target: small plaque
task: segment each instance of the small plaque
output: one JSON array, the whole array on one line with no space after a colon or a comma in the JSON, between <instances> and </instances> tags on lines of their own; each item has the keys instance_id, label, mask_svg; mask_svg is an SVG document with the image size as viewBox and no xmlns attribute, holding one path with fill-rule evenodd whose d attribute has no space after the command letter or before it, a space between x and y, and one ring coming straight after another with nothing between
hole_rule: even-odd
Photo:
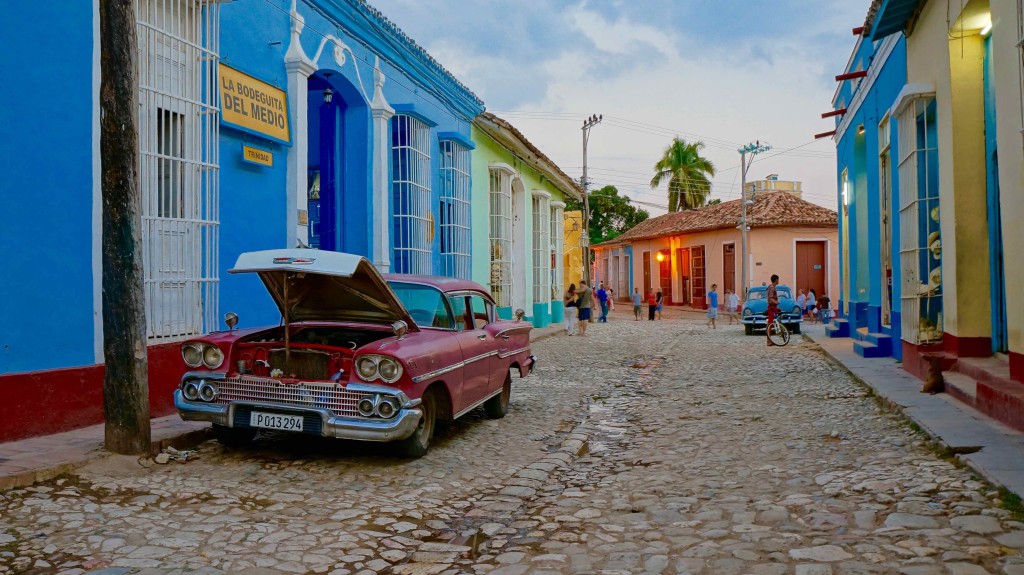
<instances>
[{"instance_id":1,"label":"small plaque","mask_svg":"<svg viewBox=\"0 0 1024 575\"><path fill-rule=\"evenodd\" d=\"M271 167L273 166L273 153L269 151L246 145L243 145L243 160L248 163Z\"/></svg>"}]
</instances>

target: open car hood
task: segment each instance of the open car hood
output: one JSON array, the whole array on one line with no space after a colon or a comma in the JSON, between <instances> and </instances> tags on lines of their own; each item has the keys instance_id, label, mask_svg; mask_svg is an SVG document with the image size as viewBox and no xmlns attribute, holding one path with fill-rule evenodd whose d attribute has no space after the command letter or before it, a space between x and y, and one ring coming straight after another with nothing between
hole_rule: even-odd
<instances>
[{"instance_id":1,"label":"open car hood","mask_svg":"<svg viewBox=\"0 0 1024 575\"><path fill-rule=\"evenodd\" d=\"M366 258L351 254L311 249L281 249L242 253L230 273L257 273L281 311L291 322L314 321L338 321L389 325L398 320L406 322L411 330L419 330L407 310L377 270Z\"/></svg>"}]
</instances>

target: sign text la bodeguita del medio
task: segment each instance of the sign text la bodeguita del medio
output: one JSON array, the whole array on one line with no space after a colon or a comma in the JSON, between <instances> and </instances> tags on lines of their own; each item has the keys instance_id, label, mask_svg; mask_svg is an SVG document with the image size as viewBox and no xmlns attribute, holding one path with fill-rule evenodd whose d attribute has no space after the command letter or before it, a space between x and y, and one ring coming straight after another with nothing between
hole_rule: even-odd
<instances>
[{"instance_id":1,"label":"sign text la bodeguita del medio","mask_svg":"<svg viewBox=\"0 0 1024 575\"><path fill-rule=\"evenodd\" d=\"M226 123L285 142L289 142L289 134L286 93L282 90L220 63L220 88L222 112L222 120Z\"/></svg>"}]
</instances>

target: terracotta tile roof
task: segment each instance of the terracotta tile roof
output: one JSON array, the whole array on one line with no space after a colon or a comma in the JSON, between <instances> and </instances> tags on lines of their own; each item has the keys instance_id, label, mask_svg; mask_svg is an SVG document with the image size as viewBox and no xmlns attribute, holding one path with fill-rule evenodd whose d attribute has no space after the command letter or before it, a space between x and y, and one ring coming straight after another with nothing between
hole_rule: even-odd
<instances>
[{"instance_id":1,"label":"terracotta tile roof","mask_svg":"<svg viewBox=\"0 0 1024 575\"><path fill-rule=\"evenodd\" d=\"M484 111L477 119L483 119L509 132L523 145L532 153L535 155L542 164L553 172L555 176L560 176L562 180L562 187L567 188L561 191L575 196L576 199L582 200L582 189L576 181L570 177L555 163L545 154L531 142L513 125L506 120L490 112Z\"/></svg>"},{"instance_id":2,"label":"terracotta tile roof","mask_svg":"<svg viewBox=\"0 0 1024 575\"><path fill-rule=\"evenodd\" d=\"M670 213L646 220L614 239L596 245L600 246L621 244L634 241L738 227L742 207L739 199L697 209ZM838 223L836 211L808 202L792 194L784 192L764 192L755 194L753 206L748 206L748 221L751 228L790 226L809 226L836 227Z\"/></svg>"}]
</instances>

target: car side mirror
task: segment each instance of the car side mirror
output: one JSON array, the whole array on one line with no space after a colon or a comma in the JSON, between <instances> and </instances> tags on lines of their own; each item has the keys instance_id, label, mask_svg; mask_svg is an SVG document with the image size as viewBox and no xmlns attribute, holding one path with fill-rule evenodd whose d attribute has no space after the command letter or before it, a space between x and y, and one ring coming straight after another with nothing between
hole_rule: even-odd
<instances>
[{"instance_id":1,"label":"car side mirror","mask_svg":"<svg viewBox=\"0 0 1024 575\"><path fill-rule=\"evenodd\" d=\"M524 310L520 308L521 309L516 309L514 313L514 317L515 321L523 321L526 316L526 314Z\"/></svg>"},{"instance_id":2,"label":"car side mirror","mask_svg":"<svg viewBox=\"0 0 1024 575\"><path fill-rule=\"evenodd\" d=\"M408 324L404 321L399 320L392 323L391 326L394 334L399 341L407 334L408 330Z\"/></svg>"},{"instance_id":3,"label":"car side mirror","mask_svg":"<svg viewBox=\"0 0 1024 575\"><path fill-rule=\"evenodd\" d=\"M237 324L239 319L238 315L233 312L229 312L225 314L224 319L225 324L226 324L231 332Z\"/></svg>"}]
</instances>

